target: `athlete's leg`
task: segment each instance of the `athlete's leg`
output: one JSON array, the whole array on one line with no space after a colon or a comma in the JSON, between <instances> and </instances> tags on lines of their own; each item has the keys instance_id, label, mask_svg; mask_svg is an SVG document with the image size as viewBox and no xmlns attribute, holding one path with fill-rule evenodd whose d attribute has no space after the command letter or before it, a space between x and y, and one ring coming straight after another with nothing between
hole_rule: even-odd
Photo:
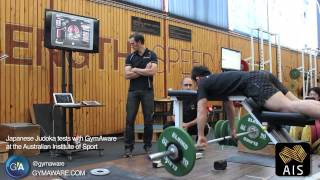
<instances>
[{"instance_id":1,"label":"athlete's leg","mask_svg":"<svg viewBox=\"0 0 320 180\"><path fill-rule=\"evenodd\" d=\"M307 115L308 116L315 118L320 118L320 105L316 104L313 100L308 100L292 101L281 92L277 92L272 96L268 99L266 101L264 105L264 107L268 109L273 111L288 112L295 112Z\"/></svg>"}]
</instances>

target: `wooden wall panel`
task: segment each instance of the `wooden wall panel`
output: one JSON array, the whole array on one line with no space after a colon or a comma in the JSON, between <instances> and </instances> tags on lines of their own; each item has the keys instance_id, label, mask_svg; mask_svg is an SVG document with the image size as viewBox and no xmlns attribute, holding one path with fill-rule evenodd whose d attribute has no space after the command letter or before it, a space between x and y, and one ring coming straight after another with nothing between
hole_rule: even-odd
<instances>
[{"instance_id":1,"label":"wooden wall panel","mask_svg":"<svg viewBox=\"0 0 320 180\"><path fill-rule=\"evenodd\" d=\"M179 89L182 77L190 75L191 67L198 64L203 64L207 66L214 72L220 72L221 47L227 47L241 51L243 60L251 56L251 46L249 38L239 36L226 32L222 32L186 22L162 18L157 14L138 12L122 7L116 7L111 4L101 4L83 0L0 0L0 53L8 53L11 57L0 63L0 123L12 122L30 122L29 108L32 104L49 103L51 98L50 89L54 92L61 92L61 52L57 50L49 50L43 47L44 10L47 8L96 18L100 19L100 54L73 53L73 92L76 100L98 100L106 106L99 108L85 108L78 110L74 110L74 131L76 135L95 135L121 133L125 127L126 101L129 81L124 79L124 67L125 57L131 50L127 41L131 31L131 15L160 22L161 31L160 36L145 34L146 46L158 55L158 72L154 78L155 97L160 98L166 97L166 90L170 88ZM301 53L283 48L281 53L284 84L290 85L289 72L291 68L300 66ZM169 38L168 25L174 25L192 30L192 41L190 42ZM137 118L136 124L143 124L143 117L140 109ZM258 45L255 41L255 60L258 64ZM268 54L268 47L265 43L264 48L265 60L269 59ZM273 59L275 60L276 48L272 47ZM276 63L273 63L273 73L276 74ZM301 88L301 78L296 84Z\"/></svg>"},{"instance_id":2,"label":"wooden wall panel","mask_svg":"<svg viewBox=\"0 0 320 180\"><path fill-rule=\"evenodd\" d=\"M219 40L216 32L212 32L204 30L205 29L197 28L192 26L174 22L170 22L169 24L180 27L184 28L191 29L192 33L192 41L190 42L174 39L167 39L168 44L167 45L167 70L167 87L175 89L180 88L180 84L181 80L184 76L190 76L191 68L195 65L204 64L214 71L218 70L218 67L220 67L219 62L217 59L219 52L217 45Z\"/></svg>"}]
</instances>

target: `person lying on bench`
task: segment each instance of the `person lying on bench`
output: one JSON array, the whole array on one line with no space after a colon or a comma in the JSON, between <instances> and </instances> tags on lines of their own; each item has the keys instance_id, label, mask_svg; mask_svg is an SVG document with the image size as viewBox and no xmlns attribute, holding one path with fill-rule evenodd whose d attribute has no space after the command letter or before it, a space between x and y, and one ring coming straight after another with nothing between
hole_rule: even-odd
<instances>
[{"instance_id":1,"label":"person lying on bench","mask_svg":"<svg viewBox=\"0 0 320 180\"><path fill-rule=\"evenodd\" d=\"M198 135L197 123L196 119L197 115L197 99L194 97L187 97L189 98L184 98L182 102L183 104L183 120L182 127L191 135ZM181 83L182 88L180 89L185 90L194 90L194 87L192 79L189 77L184 77ZM169 121L164 125L164 129L168 127L173 126L175 125L174 118L175 117L171 117L170 121ZM205 126L204 133L205 137L208 133L209 129L207 124Z\"/></svg>"},{"instance_id":2,"label":"person lying on bench","mask_svg":"<svg viewBox=\"0 0 320 180\"><path fill-rule=\"evenodd\" d=\"M266 71L254 71L250 72L238 71L232 71L212 74L206 66L196 66L192 68L191 77L197 84L198 88L197 92L198 94L197 113L198 135L198 139L197 146L207 146L207 140L204 134L204 128L206 124L207 108L208 101L213 100L221 100L225 101L225 107L233 138L236 134L236 129L234 126L234 109L233 102L228 100L228 96L242 96L251 97L256 102L259 107L263 107L271 111L282 112L294 112L299 113L318 119L320 118L320 102L313 100L300 100L292 93L272 74Z\"/></svg>"}]
</instances>

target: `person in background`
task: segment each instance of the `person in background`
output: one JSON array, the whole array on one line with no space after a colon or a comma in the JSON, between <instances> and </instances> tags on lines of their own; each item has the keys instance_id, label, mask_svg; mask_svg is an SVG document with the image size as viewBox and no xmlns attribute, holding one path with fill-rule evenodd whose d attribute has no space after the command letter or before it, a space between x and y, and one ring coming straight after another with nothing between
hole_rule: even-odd
<instances>
[{"instance_id":1,"label":"person in background","mask_svg":"<svg viewBox=\"0 0 320 180\"><path fill-rule=\"evenodd\" d=\"M183 120L182 127L191 135L197 135L198 133L196 117L197 117L197 98L191 97L189 98L185 98L183 101ZM184 77L181 83L181 89L184 90L194 90L194 85L192 79L189 77ZM171 117L171 118L164 127L164 129L170 126L175 126L174 117ZM207 135L209 130L209 128L207 124L205 127L205 135Z\"/></svg>"},{"instance_id":2,"label":"person in background","mask_svg":"<svg viewBox=\"0 0 320 180\"><path fill-rule=\"evenodd\" d=\"M308 92L308 97L312 97L314 100L319 101L320 101L320 87L312 87L314 88L310 88Z\"/></svg>"}]
</instances>

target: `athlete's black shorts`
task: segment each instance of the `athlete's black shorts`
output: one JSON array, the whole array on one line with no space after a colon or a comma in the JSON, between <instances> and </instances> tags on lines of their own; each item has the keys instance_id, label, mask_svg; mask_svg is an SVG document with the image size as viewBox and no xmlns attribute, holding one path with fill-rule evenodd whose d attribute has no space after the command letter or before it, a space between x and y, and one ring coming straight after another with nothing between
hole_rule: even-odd
<instances>
[{"instance_id":1,"label":"athlete's black shorts","mask_svg":"<svg viewBox=\"0 0 320 180\"><path fill-rule=\"evenodd\" d=\"M246 85L245 94L247 97L251 97L257 104L258 106L263 107L266 101L272 96L279 91L281 91L285 96L288 92L288 89L285 87L283 85L274 75L269 72L265 71L254 71L249 73L248 79L246 81Z\"/></svg>"}]
</instances>

